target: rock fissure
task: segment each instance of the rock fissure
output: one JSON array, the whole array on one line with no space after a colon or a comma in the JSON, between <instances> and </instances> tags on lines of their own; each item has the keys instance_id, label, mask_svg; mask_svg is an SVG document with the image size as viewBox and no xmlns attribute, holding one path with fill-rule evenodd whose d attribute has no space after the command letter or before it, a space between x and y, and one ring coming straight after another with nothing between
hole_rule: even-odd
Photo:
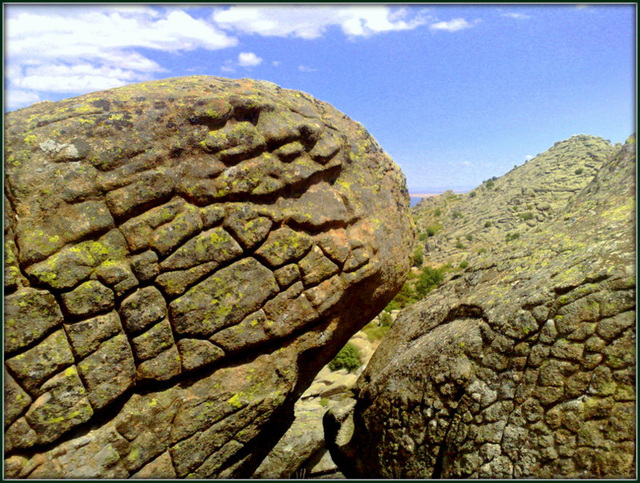
<instances>
[{"instance_id":1,"label":"rock fissure","mask_svg":"<svg viewBox=\"0 0 640 483\"><path fill-rule=\"evenodd\" d=\"M452 406L453 410L449 417L449 423L447 426L446 431L439 446L438 454L433 465L433 472L430 478L433 479L441 479L442 477L444 466L444 461L447 455L447 440L457 414L457 411L461 401L465 394L463 390L462 393Z\"/></svg>"}]
</instances>

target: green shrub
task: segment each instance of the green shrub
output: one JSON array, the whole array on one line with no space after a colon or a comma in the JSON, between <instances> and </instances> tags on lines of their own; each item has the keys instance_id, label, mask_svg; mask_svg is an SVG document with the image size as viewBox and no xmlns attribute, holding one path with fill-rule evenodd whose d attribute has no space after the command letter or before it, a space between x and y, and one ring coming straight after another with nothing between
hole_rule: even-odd
<instances>
[{"instance_id":1,"label":"green shrub","mask_svg":"<svg viewBox=\"0 0 640 483\"><path fill-rule=\"evenodd\" d=\"M463 243L458 240L455 246L458 249L463 249L466 247L462 244Z\"/></svg>"},{"instance_id":2,"label":"green shrub","mask_svg":"<svg viewBox=\"0 0 640 483\"><path fill-rule=\"evenodd\" d=\"M390 313L385 311L383 311L379 316L380 325L384 327L388 327L392 325L393 320Z\"/></svg>"},{"instance_id":3,"label":"green shrub","mask_svg":"<svg viewBox=\"0 0 640 483\"><path fill-rule=\"evenodd\" d=\"M473 241L473 235L471 234L467 234L466 237L467 240L469 241Z\"/></svg>"},{"instance_id":4,"label":"green shrub","mask_svg":"<svg viewBox=\"0 0 640 483\"><path fill-rule=\"evenodd\" d=\"M486 248L482 248L476 253L480 254L484 254L488 252L487 251Z\"/></svg>"},{"instance_id":5,"label":"green shrub","mask_svg":"<svg viewBox=\"0 0 640 483\"><path fill-rule=\"evenodd\" d=\"M584 168L579 168L577 169L576 169L574 173L577 175L578 175L582 174L584 170L582 169Z\"/></svg>"},{"instance_id":6,"label":"green shrub","mask_svg":"<svg viewBox=\"0 0 640 483\"><path fill-rule=\"evenodd\" d=\"M455 211L452 213L452 217L455 219L462 217L462 215L460 211Z\"/></svg>"},{"instance_id":7,"label":"green shrub","mask_svg":"<svg viewBox=\"0 0 640 483\"><path fill-rule=\"evenodd\" d=\"M423 263L423 248L424 247L420 246L415 249L415 250L413 254L413 262L414 266L419 267L421 267Z\"/></svg>"},{"instance_id":8,"label":"green shrub","mask_svg":"<svg viewBox=\"0 0 640 483\"><path fill-rule=\"evenodd\" d=\"M420 233L419 237L419 241L423 242L426 241L429 236L431 236L433 236L428 234L430 233L427 232L425 233Z\"/></svg>"},{"instance_id":9,"label":"green shrub","mask_svg":"<svg viewBox=\"0 0 640 483\"><path fill-rule=\"evenodd\" d=\"M488 189L492 189L494 186L495 185L494 180L490 179L485 182L485 187Z\"/></svg>"},{"instance_id":10,"label":"green shrub","mask_svg":"<svg viewBox=\"0 0 640 483\"><path fill-rule=\"evenodd\" d=\"M419 276L413 278L413 283L409 281L406 282L395 297L391 300L384 310L388 312L402 309L424 298L429 292L443 281L445 268L435 269L427 266L423 268ZM445 267L452 268L449 265Z\"/></svg>"},{"instance_id":11,"label":"green shrub","mask_svg":"<svg viewBox=\"0 0 640 483\"><path fill-rule=\"evenodd\" d=\"M409 282L405 282L401 289L385 308L386 311L397 310L401 309L413 303L417 300L415 297L415 293Z\"/></svg>"},{"instance_id":12,"label":"green shrub","mask_svg":"<svg viewBox=\"0 0 640 483\"><path fill-rule=\"evenodd\" d=\"M440 208L436 208L434 212L434 214L437 218L437 216L441 216L442 212Z\"/></svg>"},{"instance_id":13,"label":"green shrub","mask_svg":"<svg viewBox=\"0 0 640 483\"><path fill-rule=\"evenodd\" d=\"M369 326L369 324L362 329L362 331L367 337L367 339L371 342L382 340L387 334L390 328L389 326Z\"/></svg>"},{"instance_id":14,"label":"green shrub","mask_svg":"<svg viewBox=\"0 0 640 483\"><path fill-rule=\"evenodd\" d=\"M350 343L347 343L338 353L335 357L329 364L329 369L336 371L343 368L351 372L355 370L361 366L359 355L359 349Z\"/></svg>"},{"instance_id":15,"label":"green shrub","mask_svg":"<svg viewBox=\"0 0 640 483\"><path fill-rule=\"evenodd\" d=\"M470 197L472 198L476 197L476 193L475 191L471 191L469 194Z\"/></svg>"},{"instance_id":16,"label":"green shrub","mask_svg":"<svg viewBox=\"0 0 640 483\"><path fill-rule=\"evenodd\" d=\"M529 211L521 213L520 212L517 216L523 220L525 221L532 220L534 217L533 213Z\"/></svg>"},{"instance_id":17,"label":"green shrub","mask_svg":"<svg viewBox=\"0 0 640 483\"><path fill-rule=\"evenodd\" d=\"M444 270L432 268L427 266L423 268L421 275L415 285L415 291L418 299L424 298L427 294L441 283L442 283L444 276Z\"/></svg>"},{"instance_id":18,"label":"green shrub","mask_svg":"<svg viewBox=\"0 0 640 483\"><path fill-rule=\"evenodd\" d=\"M426 229L426 233L428 237L432 237L433 236L442 230L442 225L440 224L437 224L433 225L429 225Z\"/></svg>"},{"instance_id":19,"label":"green shrub","mask_svg":"<svg viewBox=\"0 0 640 483\"><path fill-rule=\"evenodd\" d=\"M460 263L459 268L464 269L465 269L469 266L468 261L464 260Z\"/></svg>"},{"instance_id":20,"label":"green shrub","mask_svg":"<svg viewBox=\"0 0 640 483\"><path fill-rule=\"evenodd\" d=\"M492 226L493 225L491 221L486 221L484 225L485 228L488 228Z\"/></svg>"},{"instance_id":21,"label":"green shrub","mask_svg":"<svg viewBox=\"0 0 640 483\"><path fill-rule=\"evenodd\" d=\"M509 232L511 233L507 233L505 238L506 242L509 242L518 239L520 236L521 235L517 232Z\"/></svg>"}]
</instances>

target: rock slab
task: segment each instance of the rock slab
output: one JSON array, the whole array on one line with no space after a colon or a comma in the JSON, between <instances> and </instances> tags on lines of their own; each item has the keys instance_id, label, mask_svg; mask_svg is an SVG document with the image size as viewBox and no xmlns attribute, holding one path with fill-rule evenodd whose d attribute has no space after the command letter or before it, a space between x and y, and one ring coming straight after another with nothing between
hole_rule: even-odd
<instances>
[{"instance_id":1,"label":"rock slab","mask_svg":"<svg viewBox=\"0 0 640 483\"><path fill-rule=\"evenodd\" d=\"M304 93L282 89L267 82L198 76L134 85L54 103L41 103L6 115L5 230L5 476L12 478L196 478L249 476L293 419L293 404L321 368L355 332L378 313L404 282L413 238L404 175L364 128L328 105Z\"/></svg>"}]
</instances>

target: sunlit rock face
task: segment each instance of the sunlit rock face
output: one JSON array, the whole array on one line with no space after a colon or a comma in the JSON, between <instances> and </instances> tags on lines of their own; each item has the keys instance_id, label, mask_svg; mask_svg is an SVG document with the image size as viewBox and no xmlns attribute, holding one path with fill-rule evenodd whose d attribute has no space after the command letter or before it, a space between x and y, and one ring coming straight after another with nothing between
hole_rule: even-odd
<instances>
[{"instance_id":1,"label":"sunlit rock face","mask_svg":"<svg viewBox=\"0 0 640 483\"><path fill-rule=\"evenodd\" d=\"M349 337L380 311L405 281L413 239L404 175L364 128L328 105L302 93L258 81L198 76L134 85L54 103L42 103L5 115L5 476L22 478L241 477L250 475L290 423L294 401Z\"/></svg>"},{"instance_id":2,"label":"sunlit rock face","mask_svg":"<svg viewBox=\"0 0 640 483\"><path fill-rule=\"evenodd\" d=\"M325 425L333 458L347 477L413 478L635 478L636 430L636 362L635 135L600 167L593 180L574 196L554 219L469 264L467 268L400 315L356 384L357 402L352 413L338 412L326 416Z\"/></svg>"}]
</instances>

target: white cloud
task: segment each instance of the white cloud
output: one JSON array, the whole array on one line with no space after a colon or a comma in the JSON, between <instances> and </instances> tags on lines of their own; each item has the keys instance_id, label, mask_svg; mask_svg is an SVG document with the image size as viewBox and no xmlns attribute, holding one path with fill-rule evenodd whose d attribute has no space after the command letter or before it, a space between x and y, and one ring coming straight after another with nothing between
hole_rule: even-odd
<instances>
[{"instance_id":1,"label":"white cloud","mask_svg":"<svg viewBox=\"0 0 640 483\"><path fill-rule=\"evenodd\" d=\"M279 67L281 64L281 62L279 61L274 61L270 64L274 67Z\"/></svg>"},{"instance_id":2,"label":"white cloud","mask_svg":"<svg viewBox=\"0 0 640 483\"><path fill-rule=\"evenodd\" d=\"M526 155L525 158L526 161L528 161L534 158L534 156L530 155Z\"/></svg>"},{"instance_id":3,"label":"white cloud","mask_svg":"<svg viewBox=\"0 0 640 483\"><path fill-rule=\"evenodd\" d=\"M299 71L304 72L316 72L317 70L317 69L307 66L303 65L299 65L298 68Z\"/></svg>"},{"instance_id":4,"label":"white cloud","mask_svg":"<svg viewBox=\"0 0 640 483\"><path fill-rule=\"evenodd\" d=\"M212 18L219 27L227 30L264 36L295 37L306 39L320 38L330 27L339 27L349 37L368 36L384 32L413 29L427 23L421 10L393 9L386 6L371 5L367 6L313 6L283 5L264 7L249 5L238 5L227 9L214 11Z\"/></svg>"},{"instance_id":5,"label":"white cloud","mask_svg":"<svg viewBox=\"0 0 640 483\"><path fill-rule=\"evenodd\" d=\"M252 52L243 52L238 55L237 60L226 60L220 68L224 72L231 73L235 72L239 68L247 68L254 67L261 64L264 60Z\"/></svg>"},{"instance_id":6,"label":"white cloud","mask_svg":"<svg viewBox=\"0 0 640 483\"><path fill-rule=\"evenodd\" d=\"M435 30L442 30L452 32L470 28L474 25L462 18L456 18L449 21L442 21L434 23L430 25L430 29Z\"/></svg>"},{"instance_id":7,"label":"white cloud","mask_svg":"<svg viewBox=\"0 0 640 483\"><path fill-rule=\"evenodd\" d=\"M141 48L174 53L189 51L199 48L215 50L237 45L238 41L215 27L211 22L193 17L184 11L176 9L157 10L144 6L115 5L105 6L84 5L80 6L61 5L43 6L14 4L5 7L5 56L7 91L10 96L13 90L29 91L32 95L14 94L15 106L21 98L25 105L38 94L50 92L78 94L124 85L128 83L153 79L155 74L165 71L158 63L136 50Z\"/></svg>"},{"instance_id":8,"label":"white cloud","mask_svg":"<svg viewBox=\"0 0 640 483\"><path fill-rule=\"evenodd\" d=\"M530 19L531 17L532 16L526 14L513 12L507 12L509 13L505 13L501 14L502 17L506 17L516 19Z\"/></svg>"},{"instance_id":9,"label":"white cloud","mask_svg":"<svg viewBox=\"0 0 640 483\"><path fill-rule=\"evenodd\" d=\"M254 53L250 52L244 52L239 54L238 59L238 65L244 67L251 67L259 65L263 62L263 59L259 57Z\"/></svg>"},{"instance_id":10,"label":"white cloud","mask_svg":"<svg viewBox=\"0 0 640 483\"><path fill-rule=\"evenodd\" d=\"M25 106L33 104L41 100L40 96L35 92L20 90L8 90L5 94L5 102L7 109L12 110Z\"/></svg>"}]
</instances>

